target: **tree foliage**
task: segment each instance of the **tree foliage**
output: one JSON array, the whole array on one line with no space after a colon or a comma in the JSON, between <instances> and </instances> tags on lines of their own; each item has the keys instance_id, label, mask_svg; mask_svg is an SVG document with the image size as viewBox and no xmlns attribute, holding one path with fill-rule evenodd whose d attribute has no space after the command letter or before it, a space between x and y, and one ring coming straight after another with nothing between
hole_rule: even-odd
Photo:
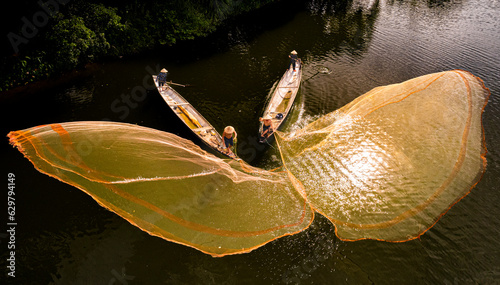
<instances>
[{"instance_id":1,"label":"tree foliage","mask_svg":"<svg viewBox=\"0 0 500 285\"><path fill-rule=\"evenodd\" d=\"M55 25L54 24L53 33L50 34L49 38L55 48L55 58L57 58L57 67L61 69L69 69L77 67L79 63L87 61L87 59L91 60L96 55L103 54L110 46L105 37L104 33L95 32L86 26L84 20L80 17L75 16L69 19L62 20Z\"/></svg>"},{"instance_id":2,"label":"tree foliage","mask_svg":"<svg viewBox=\"0 0 500 285\"><path fill-rule=\"evenodd\" d=\"M227 18L259 7L275 0L183 0L161 1L157 0L143 1L134 0L89 2L81 0L73 0L51 17L49 24L42 29L36 40L32 40L15 55L3 55L1 59L0 91L4 91L14 87L52 76L104 58L137 53L159 46L166 46L173 45L178 41L189 40L207 35L215 30Z\"/></svg>"}]
</instances>

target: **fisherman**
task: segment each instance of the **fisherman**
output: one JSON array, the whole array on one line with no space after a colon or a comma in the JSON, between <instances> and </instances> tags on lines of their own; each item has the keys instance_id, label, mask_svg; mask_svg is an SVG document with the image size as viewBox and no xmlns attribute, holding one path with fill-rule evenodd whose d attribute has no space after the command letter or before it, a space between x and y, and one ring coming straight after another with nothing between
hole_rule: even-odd
<instances>
[{"instance_id":1,"label":"fisherman","mask_svg":"<svg viewBox=\"0 0 500 285\"><path fill-rule=\"evenodd\" d=\"M259 118L259 121L263 121L262 131L260 139L262 141L268 138L273 133L274 129L272 118L269 114L266 114L263 118Z\"/></svg>"},{"instance_id":2,"label":"fisherman","mask_svg":"<svg viewBox=\"0 0 500 285\"><path fill-rule=\"evenodd\" d=\"M160 72L157 77L158 85L161 87L163 87L165 83L166 85L167 75L168 72L164 67Z\"/></svg>"},{"instance_id":3,"label":"fisherman","mask_svg":"<svg viewBox=\"0 0 500 285\"><path fill-rule=\"evenodd\" d=\"M235 130L232 126L227 126L224 130L223 135L222 133L223 141L223 145L229 154L233 154L232 149L231 149L234 145L234 144L237 139L237 134Z\"/></svg>"},{"instance_id":4,"label":"fisherman","mask_svg":"<svg viewBox=\"0 0 500 285\"><path fill-rule=\"evenodd\" d=\"M298 56L296 51L294 49L290 54L289 56L290 60L290 64L291 64L293 68L293 72L297 71L296 70L296 63L298 59Z\"/></svg>"}]
</instances>

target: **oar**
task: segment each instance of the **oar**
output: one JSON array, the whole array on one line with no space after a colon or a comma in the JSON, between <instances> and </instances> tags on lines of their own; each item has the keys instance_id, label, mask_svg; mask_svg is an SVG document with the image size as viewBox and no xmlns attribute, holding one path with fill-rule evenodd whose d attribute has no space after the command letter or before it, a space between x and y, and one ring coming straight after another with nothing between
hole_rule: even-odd
<instances>
[{"instance_id":1,"label":"oar","mask_svg":"<svg viewBox=\"0 0 500 285\"><path fill-rule=\"evenodd\" d=\"M275 149L274 146L272 146L268 141L266 137L265 142L265 143L274 149ZM274 135L274 134L275 133L271 134ZM269 138L271 136L270 134Z\"/></svg>"},{"instance_id":2,"label":"oar","mask_svg":"<svg viewBox=\"0 0 500 285\"><path fill-rule=\"evenodd\" d=\"M237 158L237 138L234 138L234 153Z\"/></svg>"},{"instance_id":3,"label":"oar","mask_svg":"<svg viewBox=\"0 0 500 285\"><path fill-rule=\"evenodd\" d=\"M175 85L183 87L193 86L192 85L188 84L182 84L174 83L171 81L167 84Z\"/></svg>"},{"instance_id":4,"label":"oar","mask_svg":"<svg viewBox=\"0 0 500 285\"><path fill-rule=\"evenodd\" d=\"M318 70L315 74L304 80L302 81L305 82L311 79L320 73Z\"/></svg>"}]
</instances>

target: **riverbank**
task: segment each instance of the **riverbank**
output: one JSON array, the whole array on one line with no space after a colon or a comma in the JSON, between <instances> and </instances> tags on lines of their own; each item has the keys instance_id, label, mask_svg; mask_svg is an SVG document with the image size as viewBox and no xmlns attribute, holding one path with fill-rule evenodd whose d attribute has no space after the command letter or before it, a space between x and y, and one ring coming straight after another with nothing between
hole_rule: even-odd
<instances>
[{"instance_id":1,"label":"riverbank","mask_svg":"<svg viewBox=\"0 0 500 285\"><path fill-rule=\"evenodd\" d=\"M10 46L1 59L0 76L0 92L22 90L36 82L49 79L80 70L92 63L117 59L123 56L135 55L159 48L172 46L180 42L206 37L214 32L229 19L259 9L280 0L258 0L246 1L236 0L222 1L218 0L206 1L199 0L151 1L146 2L126 1L117 2L113 1L87 2L79 0L50 0L46 2L39 1L20 19L14 18L9 21L13 26L7 35ZM12 17L18 17L19 13L14 13Z\"/></svg>"}]
</instances>

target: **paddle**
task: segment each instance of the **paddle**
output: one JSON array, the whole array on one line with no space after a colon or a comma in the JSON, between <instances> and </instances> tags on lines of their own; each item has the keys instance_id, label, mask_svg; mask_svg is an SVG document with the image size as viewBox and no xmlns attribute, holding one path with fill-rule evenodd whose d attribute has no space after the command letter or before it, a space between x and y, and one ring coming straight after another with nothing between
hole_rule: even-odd
<instances>
[{"instance_id":1,"label":"paddle","mask_svg":"<svg viewBox=\"0 0 500 285\"><path fill-rule=\"evenodd\" d=\"M171 81L167 84L174 85L175 85L183 87L194 86L189 84L184 84L174 83Z\"/></svg>"},{"instance_id":2,"label":"paddle","mask_svg":"<svg viewBox=\"0 0 500 285\"><path fill-rule=\"evenodd\" d=\"M234 155L237 156L237 139L235 136L234 141Z\"/></svg>"}]
</instances>

